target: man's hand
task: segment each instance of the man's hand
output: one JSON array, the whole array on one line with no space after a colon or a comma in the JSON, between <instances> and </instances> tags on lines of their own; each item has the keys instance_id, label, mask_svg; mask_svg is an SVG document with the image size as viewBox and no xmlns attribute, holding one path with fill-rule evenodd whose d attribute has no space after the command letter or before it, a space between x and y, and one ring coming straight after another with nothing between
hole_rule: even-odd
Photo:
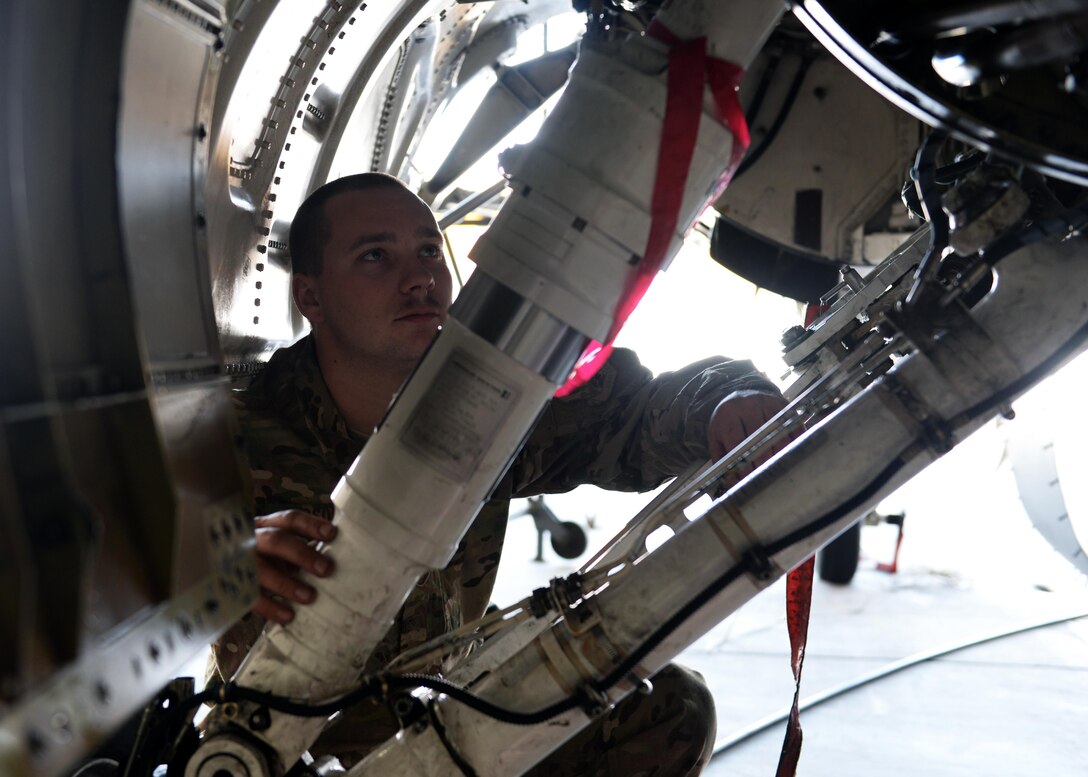
<instances>
[{"instance_id":1,"label":"man's hand","mask_svg":"<svg viewBox=\"0 0 1088 777\"><path fill-rule=\"evenodd\" d=\"M255 518L258 581L261 589L261 597L251 611L275 623L286 624L294 618L294 610L291 603L308 604L316 597L316 589L298 579L299 571L303 569L317 577L325 577L332 573L332 561L313 547L313 541L329 541L335 537L336 529L329 521L298 510L289 510Z\"/></svg>"},{"instance_id":2,"label":"man's hand","mask_svg":"<svg viewBox=\"0 0 1088 777\"><path fill-rule=\"evenodd\" d=\"M773 417L788 404L783 397L755 391L739 391L729 395L718 404L711 417L708 432L708 444L712 460L719 459L742 442L753 432ZM791 438L784 438L765 450L763 454L738 471L736 480L745 475L761 463L786 446Z\"/></svg>"}]
</instances>

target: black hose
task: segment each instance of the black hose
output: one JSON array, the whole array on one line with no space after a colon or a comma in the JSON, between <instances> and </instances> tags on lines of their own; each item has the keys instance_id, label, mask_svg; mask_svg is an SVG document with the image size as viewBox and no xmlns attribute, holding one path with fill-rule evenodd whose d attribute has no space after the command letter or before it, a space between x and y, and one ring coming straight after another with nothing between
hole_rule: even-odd
<instances>
[{"instance_id":1,"label":"black hose","mask_svg":"<svg viewBox=\"0 0 1088 777\"><path fill-rule=\"evenodd\" d=\"M1083 208L1070 208L1054 216L1033 222L1027 227L1012 233L1003 235L979 251L979 255L988 266L992 267L1009 255L1022 248L1046 238L1069 234L1088 227L1088 212Z\"/></svg>"},{"instance_id":2,"label":"black hose","mask_svg":"<svg viewBox=\"0 0 1088 777\"><path fill-rule=\"evenodd\" d=\"M212 685L209 689L186 700L185 706L190 708L201 703L251 702L279 712L299 717L328 717L365 700L386 698L391 691L411 690L422 687L441 693L492 718L515 725L533 725L542 723L579 705L580 699L571 697L534 712L518 712L502 708L438 677L420 674L380 675L368 677L363 685L347 694L322 704L312 704L299 702L287 697L229 683Z\"/></svg>"},{"instance_id":3,"label":"black hose","mask_svg":"<svg viewBox=\"0 0 1088 777\"><path fill-rule=\"evenodd\" d=\"M943 185L949 185L955 183L962 175L975 169L984 162L987 155L977 150L965 155L962 159L944 166L937 168L935 175L935 183Z\"/></svg>"},{"instance_id":4,"label":"black hose","mask_svg":"<svg viewBox=\"0 0 1088 777\"><path fill-rule=\"evenodd\" d=\"M781 64L781 55L778 55L768 63L761 76L760 80L749 104L745 119L749 127L755 123L759 116L765 98Z\"/></svg>"},{"instance_id":5,"label":"black hose","mask_svg":"<svg viewBox=\"0 0 1088 777\"><path fill-rule=\"evenodd\" d=\"M947 216L942 209L938 190L936 160L938 153L949 136L943 130L935 129L923 141L917 153L915 164L911 171L911 178L915 181L919 199L924 209L924 214L930 225L930 244L915 273L915 280L904 301L904 307L909 308L919 305L921 301L932 297L942 255L950 240L950 228Z\"/></svg>"},{"instance_id":6,"label":"black hose","mask_svg":"<svg viewBox=\"0 0 1088 777\"><path fill-rule=\"evenodd\" d=\"M908 457L918 443L913 443L905 448L860 491L847 501L823 516L767 545L765 551L768 556L773 556L806 539L810 536L827 528L843 518L858 511L869 501L878 495L882 489L890 483L909 461Z\"/></svg>"},{"instance_id":7,"label":"black hose","mask_svg":"<svg viewBox=\"0 0 1088 777\"><path fill-rule=\"evenodd\" d=\"M795 103L806 74L812 62L811 57L805 56L801 59L798 70L792 81L782 106L759 146L747 154L737 169L732 180L735 181L756 163L774 141L789 115Z\"/></svg>"},{"instance_id":8,"label":"black hose","mask_svg":"<svg viewBox=\"0 0 1088 777\"><path fill-rule=\"evenodd\" d=\"M602 690L609 688L630 674L646 656L685 621L711 600L727 586L744 574L762 575L770 557L854 512L877 494L890 482L906 463L904 457L914 445L905 449L867 485L853 497L821 517L763 548L760 553L751 555L722 574L652 633L646 640L627 656L621 664L595 686Z\"/></svg>"}]
</instances>

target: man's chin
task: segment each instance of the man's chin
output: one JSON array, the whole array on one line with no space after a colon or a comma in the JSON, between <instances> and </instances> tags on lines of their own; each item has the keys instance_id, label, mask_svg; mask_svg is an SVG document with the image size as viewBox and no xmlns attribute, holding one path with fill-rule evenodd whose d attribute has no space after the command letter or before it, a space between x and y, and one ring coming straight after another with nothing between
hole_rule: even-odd
<instances>
[{"instance_id":1,"label":"man's chin","mask_svg":"<svg viewBox=\"0 0 1088 777\"><path fill-rule=\"evenodd\" d=\"M402 360L415 363L421 360L426 354L437 337L438 330L424 336L403 343L401 347L397 349L398 353Z\"/></svg>"}]
</instances>

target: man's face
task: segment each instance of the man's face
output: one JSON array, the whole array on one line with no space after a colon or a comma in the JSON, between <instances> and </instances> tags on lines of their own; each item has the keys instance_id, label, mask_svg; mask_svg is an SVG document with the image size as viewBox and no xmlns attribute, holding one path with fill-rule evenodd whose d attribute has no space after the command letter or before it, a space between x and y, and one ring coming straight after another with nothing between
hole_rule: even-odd
<instances>
[{"instance_id":1,"label":"man's face","mask_svg":"<svg viewBox=\"0 0 1088 777\"><path fill-rule=\"evenodd\" d=\"M452 295L451 277L445 261L441 234L432 213L424 204L406 191L380 189L340 193L325 204L324 217L329 237L325 244L321 273L317 276L296 276L296 300L311 323L317 337L334 346L336 353L385 366L410 368L416 364L447 317ZM307 302L307 288L312 294L312 305Z\"/></svg>"}]
</instances>

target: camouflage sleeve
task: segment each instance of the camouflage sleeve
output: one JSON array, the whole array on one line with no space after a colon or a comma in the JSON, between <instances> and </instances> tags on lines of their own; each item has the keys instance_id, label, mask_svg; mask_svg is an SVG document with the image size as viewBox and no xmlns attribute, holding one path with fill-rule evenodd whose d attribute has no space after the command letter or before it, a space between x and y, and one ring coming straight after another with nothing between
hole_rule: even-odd
<instances>
[{"instance_id":1,"label":"camouflage sleeve","mask_svg":"<svg viewBox=\"0 0 1088 777\"><path fill-rule=\"evenodd\" d=\"M749 390L778 394L778 389L747 361L711 358L654 378L632 351L617 348L607 363L587 385L563 399L555 400L547 407L519 457L514 461L508 481L511 496L522 497L539 493L560 492L588 483L615 490L649 490L708 455L707 438L710 417L719 402L734 391Z\"/></svg>"}]
</instances>

